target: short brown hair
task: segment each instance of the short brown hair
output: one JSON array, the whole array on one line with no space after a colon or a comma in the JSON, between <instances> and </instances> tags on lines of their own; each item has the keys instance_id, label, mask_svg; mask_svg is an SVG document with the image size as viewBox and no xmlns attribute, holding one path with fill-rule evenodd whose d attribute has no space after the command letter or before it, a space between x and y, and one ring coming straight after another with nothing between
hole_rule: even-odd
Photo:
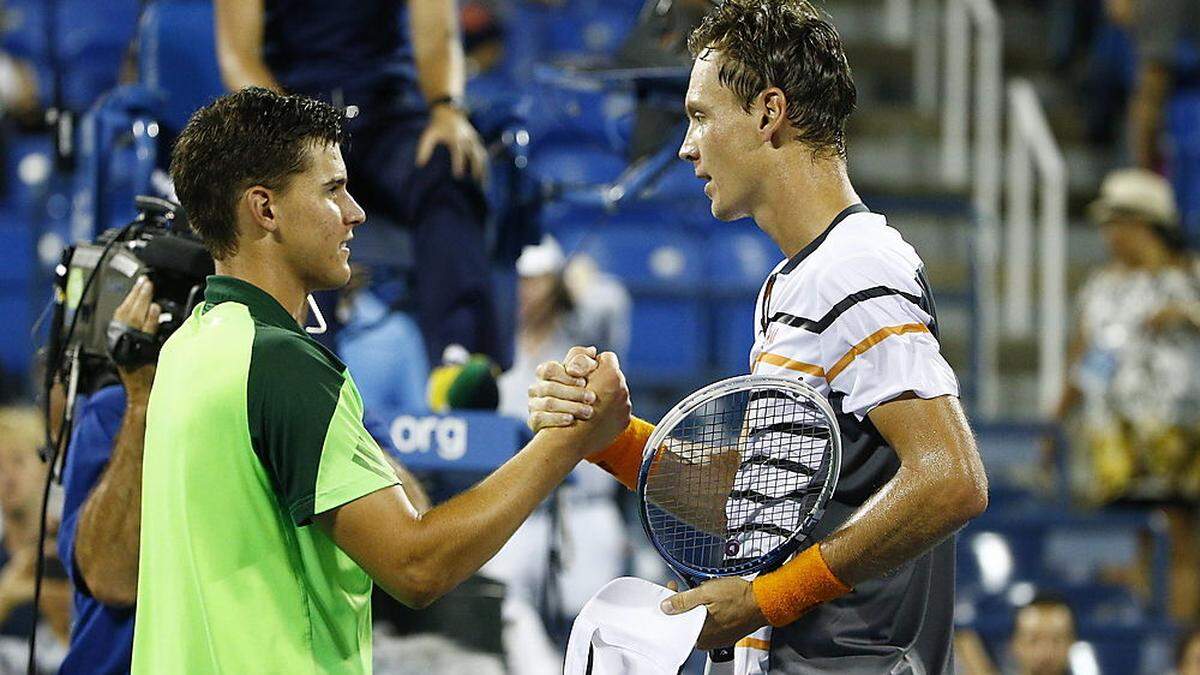
<instances>
[{"instance_id":1,"label":"short brown hair","mask_svg":"<svg viewBox=\"0 0 1200 675\"><path fill-rule=\"evenodd\" d=\"M787 117L798 133L797 138L819 154L845 156L845 122L856 106L856 90L840 38L834 26L806 0L727 0L711 11L689 37L687 46L693 57L704 58L708 51L719 52L723 59L719 72L719 81L735 93L748 113L755 98L772 85L782 90L787 99Z\"/></svg>"},{"instance_id":2,"label":"short brown hair","mask_svg":"<svg viewBox=\"0 0 1200 675\"><path fill-rule=\"evenodd\" d=\"M286 189L291 177L307 169L307 150L310 143L341 144L344 140L341 112L327 104L307 97L281 94L262 88L251 87L221 97L194 113L176 142L172 154L170 171L176 191L191 226L215 259L222 260L236 253L237 235L235 203L244 190L255 185L279 190Z\"/></svg>"}]
</instances>

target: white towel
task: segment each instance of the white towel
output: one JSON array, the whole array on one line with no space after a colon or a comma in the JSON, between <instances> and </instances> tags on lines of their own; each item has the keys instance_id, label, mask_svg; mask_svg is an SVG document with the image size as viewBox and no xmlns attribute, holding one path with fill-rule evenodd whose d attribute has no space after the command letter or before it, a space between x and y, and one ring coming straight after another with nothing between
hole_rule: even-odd
<instances>
[{"instance_id":1,"label":"white towel","mask_svg":"<svg viewBox=\"0 0 1200 675\"><path fill-rule=\"evenodd\" d=\"M574 622L565 657L564 675L586 675L590 652L592 663L591 675L675 675L693 650L707 615L706 609L702 605L682 614L668 615L661 612L660 603L675 592L667 588L638 578L622 577L609 582L587 602Z\"/></svg>"}]
</instances>

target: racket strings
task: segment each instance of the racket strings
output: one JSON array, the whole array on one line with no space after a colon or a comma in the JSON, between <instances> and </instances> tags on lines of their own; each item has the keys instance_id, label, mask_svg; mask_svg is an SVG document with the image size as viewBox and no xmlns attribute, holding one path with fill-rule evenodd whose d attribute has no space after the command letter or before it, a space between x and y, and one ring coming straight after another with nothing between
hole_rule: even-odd
<instances>
[{"instance_id":1,"label":"racket strings","mask_svg":"<svg viewBox=\"0 0 1200 675\"><path fill-rule=\"evenodd\" d=\"M789 543L817 506L829 470L828 447L832 433L828 419L815 404L792 392L772 388L737 391L706 402L691 411L669 432L648 472L645 488L648 527L665 554L689 566L714 574L726 574Z\"/></svg>"}]
</instances>

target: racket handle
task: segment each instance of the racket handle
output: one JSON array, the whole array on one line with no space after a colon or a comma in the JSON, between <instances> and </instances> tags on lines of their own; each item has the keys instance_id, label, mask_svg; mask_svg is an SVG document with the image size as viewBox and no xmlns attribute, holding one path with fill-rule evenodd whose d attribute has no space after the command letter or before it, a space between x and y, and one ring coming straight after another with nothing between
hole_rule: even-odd
<instances>
[{"instance_id":1,"label":"racket handle","mask_svg":"<svg viewBox=\"0 0 1200 675\"><path fill-rule=\"evenodd\" d=\"M733 646L711 650L706 664L705 675L734 675L735 670L734 651Z\"/></svg>"}]
</instances>

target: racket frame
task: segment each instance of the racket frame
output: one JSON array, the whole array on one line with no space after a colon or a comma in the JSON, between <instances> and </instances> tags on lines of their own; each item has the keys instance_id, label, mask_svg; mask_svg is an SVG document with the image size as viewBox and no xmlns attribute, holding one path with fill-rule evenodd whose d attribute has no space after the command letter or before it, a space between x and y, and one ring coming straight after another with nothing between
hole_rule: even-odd
<instances>
[{"instance_id":1,"label":"racket frame","mask_svg":"<svg viewBox=\"0 0 1200 675\"><path fill-rule=\"evenodd\" d=\"M809 385L798 380L780 376L747 374L724 379L701 388L684 398L666 413L646 442L638 479L639 516L648 539L662 558L690 589L710 579L732 576L744 576L771 569L784 563L801 545L810 539L836 489L841 465L841 441L837 416L826 398ZM793 393L814 405L825 414L830 423L829 475L822 486L814 507L794 531L789 539L766 555L714 573L683 562L668 554L654 536L650 525L645 493L646 482L658 449L677 425L696 409L713 400L730 394L761 388L777 388Z\"/></svg>"}]
</instances>

